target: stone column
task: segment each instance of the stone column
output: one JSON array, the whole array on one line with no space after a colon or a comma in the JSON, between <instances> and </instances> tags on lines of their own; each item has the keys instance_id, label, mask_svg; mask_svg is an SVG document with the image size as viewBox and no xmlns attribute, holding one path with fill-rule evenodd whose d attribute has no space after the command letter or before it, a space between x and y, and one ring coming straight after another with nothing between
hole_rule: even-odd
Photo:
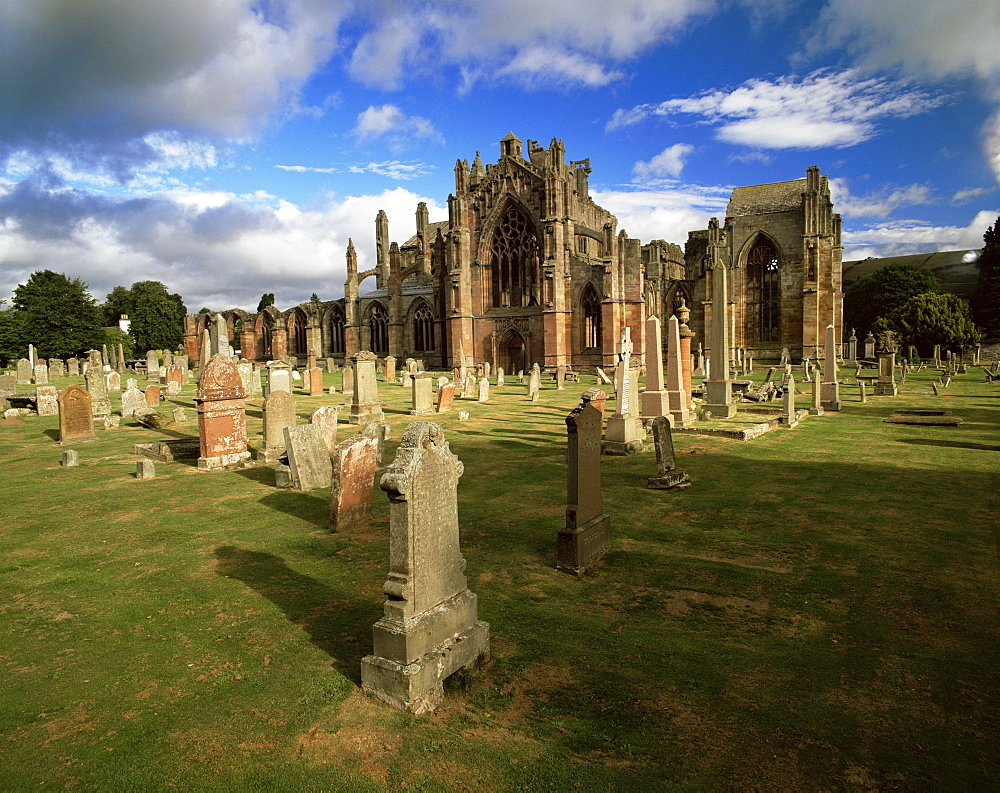
<instances>
[{"instance_id":1,"label":"stone column","mask_svg":"<svg viewBox=\"0 0 1000 793\"><path fill-rule=\"evenodd\" d=\"M581 404L570 413L566 420L568 437L567 460L568 467L566 525L558 534L556 564L559 569L579 575L599 560L608 550L610 542L610 517L603 512L600 466L603 412L592 403L602 403L608 396L597 389L591 389L584 393Z\"/></svg>"},{"instance_id":2,"label":"stone column","mask_svg":"<svg viewBox=\"0 0 1000 793\"><path fill-rule=\"evenodd\" d=\"M694 406L692 392L692 374L693 370L692 351L692 342L696 334L688 327L687 323L691 312L683 302L676 312L679 323L680 354L682 366L684 388L688 401L688 410L693 412Z\"/></svg>"},{"instance_id":3,"label":"stone column","mask_svg":"<svg viewBox=\"0 0 1000 793\"><path fill-rule=\"evenodd\" d=\"M451 451L438 424L419 421L410 424L403 436L395 459L381 479L380 486L390 498L390 570L383 589L387 596L382 617L373 627L373 653L362 659L362 689L398 709L419 715L433 710L444 698L443 681L455 671L472 666L489 655L489 624L478 620L476 595L468 588L459 542L457 485L465 467Z\"/></svg>"},{"instance_id":4,"label":"stone column","mask_svg":"<svg viewBox=\"0 0 1000 793\"><path fill-rule=\"evenodd\" d=\"M688 426L691 422L689 407L690 402L688 393L684 387L682 352L680 334L680 327L677 317L673 316L668 321L668 352L666 372L666 390L668 397L669 412L672 419L672 426Z\"/></svg>"},{"instance_id":5,"label":"stone column","mask_svg":"<svg viewBox=\"0 0 1000 793\"><path fill-rule=\"evenodd\" d=\"M662 347L662 338L659 318L652 314L646 321L645 347L646 381L646 387L641 396L641 417L646 418L653 418L659 416L670 415L668 396L664 386Z\"/></svg>"},{"instance_id":6,"label":"stone column","mask_svg":"<svg viewBox=\"0 0 1000 793\"><path fill-rule=\"evenodd\" d=\"M829 411L839 411L841 407L839 388L839 372L836 354L836 333L833 324L826 327L824 363L822 390L822 409Z\"/></svg>"},{"instance_id":7,"label":"stone column","mask_svg":"<svg viewBox=\"0 0 1000 793\"><path fill-rule=\"evenodd\" d=\"M717 418L730 418L735 416L737 408L732 396L732 385L729 372L729 358L728 353L730 342L729 338L728 273L724 264L718 263L713 269L713 278L712 323L710 379L706 381L706 396L704 408Z\"/></svg>"}]
</instances>

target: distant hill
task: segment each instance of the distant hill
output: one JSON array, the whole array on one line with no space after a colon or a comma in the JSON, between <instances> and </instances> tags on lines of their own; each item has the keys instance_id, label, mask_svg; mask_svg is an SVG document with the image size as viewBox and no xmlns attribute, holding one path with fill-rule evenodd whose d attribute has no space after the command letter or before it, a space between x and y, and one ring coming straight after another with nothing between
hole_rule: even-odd
<instances>
[{"instance_id":1,"label":"distant hill","mask_svg":"<svg viewBox=\"0 0 1000 793\"><path fill-rule=\"evenodd\" d=\"M940 279L940 292L953 294L967 300L975 286L978 278L978 271L975 265L976 250L960 250L867 259L843 262L843 284L845 288L851 283L891 264L909 264L930 270Z\"/></svg>"}]
</instances>

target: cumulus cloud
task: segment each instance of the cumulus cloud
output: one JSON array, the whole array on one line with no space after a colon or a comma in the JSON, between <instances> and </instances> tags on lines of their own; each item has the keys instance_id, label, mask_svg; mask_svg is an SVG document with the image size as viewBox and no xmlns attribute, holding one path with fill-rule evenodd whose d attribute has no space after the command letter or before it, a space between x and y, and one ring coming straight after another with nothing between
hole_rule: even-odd
<instances>
[{"instance_id":1,"label":"cumulus cloud","mask_svg":"<svg viewBox=\"0 0 1000 793\"><path fill-rule=\"evenodd\" d=\"M679 177L689 154L693 151L694 147L689 144L679 143L665 149L648 161L638 161L633 167L633 175L635 179L641 182L659 179L666 177Z\"/></svg>"},{"instance_id":2,"label":"cumulus cloud","mask_svg":"<svg viewBox=\"0 0 1000 793\"><path fill-rule=\"evenodd\" d=\"M428 119L416 116L408 116L397 106L389 104L378 106L370 106L359 114L352 132L359 143L381 140L387 141L394 150L402 149L415 139L422 139L443 142L443 138Z\"/></svg>"},{"instance_id":3,"label":"cumulus cloud","mask_svg":"<svg viewBox=\"0 0 1000 793\"><path fill-rule=\"evenodd\" d=\"M315 291L325 300L341 297L346 276L345 251L349 236L354 239L362 269L374 265L373 221L380 208L388 213L394 239L407 239L413 232L413 212L419 200L427 202L432 221L445 219L448 211L432 199L400 188L369 195L334 197L317 207L306 209L263 192L242 195L185 188L154 193L144 198L98 195L68 187L55 176L39 174L18 183L0 183L0 257L5 263L0 275L0 294L6 294L39 268L59 269L59 262L71 263L71 274L90 284L92 294L100 301L116 285L129 285L134 280L159 280L184 297L188 309L242 307L253 310L262 292L275 292L278 303L286 307L304 301Z\"/></svg>"},{"instance_id":4,"label":"cumulus cloud","mask_svg":"<svg viewBox=\"0 0 1000 793\"><path fill-rule=\"evenodd\" d=\"M617 216L619 230L624 229L630 236L644 240L662 239L684 245L689 231L706 227L710 217L724 215L732 188L725 186L707 186L684 184L677 181L665 180L654 189L633 189L591 190L594 201Z\"/></svg>"},{"instance_id":5,"label":"cumulus cloud","mask_svg":"<svg viewBox=\"0 0 1000 793\"><path fill-rule=\"evenodd\" d=\"M917 220L902 220L870 227L845 230L842 235L844 246L843 261L856 261L870 256L877 257L892 256L939 251L967 249L972 252L983 247L983 234L987 227L993 224L1000 210L995 209L976 213L967 226L937 226Z\"/></svg>"},{"instance_id":6,"label":"cumulus cloud","mask_svg":"<svg viewBox=\"0 0 1000 793\"><path fill-rule=\"evenodd\" d=\"M370 4L369 27L353 47L350 63L351 75L366 84L387 89L398 89L409 74L423 74L444 65L458 66L466 89L479 79L514 79L529 87L556 84L602 86L625 76L616 66L672 36L693 18L712 12L717 4L692 0L618 0L611 11L605 0L506 0L499 2L468 0L445 4L426 1L422 2Z\"/></svg>"},{"instance_id":7,"label":"cumulus cloud","mask_svg":"<svg viewBox=\"0 0 1000 793\"><path fill-rule=\"evenodd\" d=\"M912 184L903 186L887 185L865 195L855 195L851 191L845 178L831 178L829 182L832 197L837 211L845 217L857 217L884 218L897 209L935 202L933 188L928 185Z\"/></svg>"},{"instance_id":8,"label":"cumulus cloud","mask_svg":"<svg viewBox=\"0 0 1000 793\"><path fill-rule=\"evenodd\" d=\"M335 2L276 0L267 4L235 0L120 3L116 0L34 0L4 5L4 23L0 28L0 106L4 106L4 122L0 140L0 160L15 151L57 152L68 159L94 166L101 164L125 179L133 166L174 154L157 135L166 130L178 130L185 138L214 137L237 141L251 139L277 114L295 106L303 82L331 55L344 4Z\"/></svg>"},{"instance_id":9,"label":"cumulus cloud","mask_svg":"<svg viewBox=\"0 0 1000 793\"><path fill-rule=\"evenodd\" d=\"M679 115L697 116L705 123L717 126L716 138L729 143L763 149L812 149L855 145L877 135L877 119L914 116L938 106L945 100L900 82L876 78L863 79L854 71L835 72L819 70L804 77L786 76L772 80L752 79L733 89L714 89L692 96L616 110L606 127L609 132L653 118L673 118Z\"/></svg>"}]
</instances>

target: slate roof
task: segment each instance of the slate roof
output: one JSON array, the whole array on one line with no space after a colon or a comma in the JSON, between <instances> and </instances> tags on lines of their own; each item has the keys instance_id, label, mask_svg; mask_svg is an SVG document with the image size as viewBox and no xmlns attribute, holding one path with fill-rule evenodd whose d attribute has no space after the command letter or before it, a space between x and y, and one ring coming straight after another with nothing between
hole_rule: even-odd
<instances>
[{"instance_id":1,"label":"slate roof","mask_svg":"<svg viewBox=\"0 0 1000 793\"><path fill-rule=\"evenodd\" d=\"M449 221L445 221L429 222L427 226L426 239L428 246L435 240L438 229L441 229L443 236L447 231ZM400 250L410 247L416 248L418 239L415 232L409 239L400 246Z\"/></svg>"},{"instance_id":2,"label":"slate roof","mask_svg":"<svg viewBox=\"0 0 1000 793\"><path fill-rule=\"evenodd\" d=\"M781 212L799 208L802 202L802 193L806 191L807 180L803 178L794 180L739 187L734 188L726 213L726 217L737 217L755 214Z\"/></svg>"}]
</instances>

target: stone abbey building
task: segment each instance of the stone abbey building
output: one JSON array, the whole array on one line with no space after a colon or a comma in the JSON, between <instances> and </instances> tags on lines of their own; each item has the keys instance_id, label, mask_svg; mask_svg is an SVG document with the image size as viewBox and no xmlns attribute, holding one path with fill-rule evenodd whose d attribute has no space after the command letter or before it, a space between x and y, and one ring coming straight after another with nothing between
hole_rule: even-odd
<instances>
[{"instance_id":1,"label":"stone abbey building","mask_svg":"<svg viewBox=\"0 0 1000 793\"><path fill-rule=\"evenodd\" d=\"M221 312L234 345L246 359L260 361L296 356L346 359L360 351L422 359L429 368L449 368L460 363L488 361L510 373L529 368L534 361L549 369L562 364L580 372L613 365L620 328L629 327L636 352L644 350L644 319L654 313L665 320L684 302L690 309L694 343L711 350L712 267L728 267L732 345L752 351L758 361L778 360L784 347L794 359L818 354L829 323L842 338L840 216L834 213L827 180L814 165L802 179L735 188L722 226L714 218L707 229L690 232L684 248L658 239L645 244L617 228L617 218L594 202L589 193L590 160L567 161L563 142L554 138L546 148L529 139L525 147L511 132L500 142L501 154L496 164L458 160L447 221L429 223L426 204L416 207L416 233L401 244L390 240L389 219L381 210L375 220L376 258L374 269L359 272L354 244L349 242L344 299L301 304L283 312L269 306L257 314L236 309ZM185 328L186 352L197 357L199 338L215 315L188 315Z\"/></svg>"}]
</instances>

